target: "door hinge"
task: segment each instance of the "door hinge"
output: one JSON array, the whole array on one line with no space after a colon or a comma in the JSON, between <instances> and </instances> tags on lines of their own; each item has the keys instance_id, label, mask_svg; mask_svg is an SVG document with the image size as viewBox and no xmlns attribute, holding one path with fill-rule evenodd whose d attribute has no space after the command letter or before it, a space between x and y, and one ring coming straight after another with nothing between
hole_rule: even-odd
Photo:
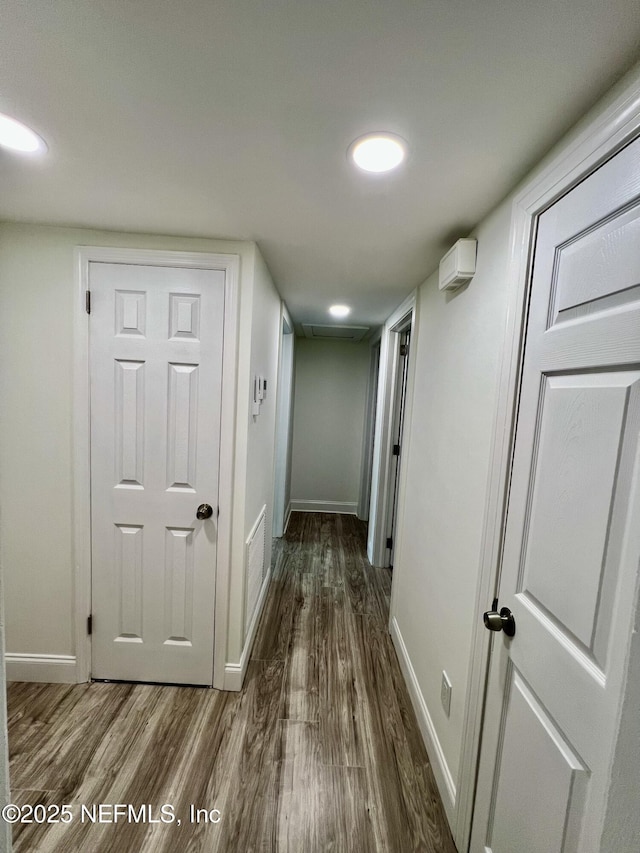
<instances>
[{"instance_id":1,"label":"door hinge","mask_svg":"<svg viewBox=\"0 0 640 853\"><path fill-rule=\"evenodd\" d=\"M88 289L85 293L85 309L87 314L91 314L91 293Z\"/></svg>"},{"instance_id":2,"label":"door hinge","mask_svg":"<svg viewBox=\"0 0 640 853\"><path fill-rule=\"evenodd\" d=\"M386 545L387 549L392 549L393 545L393 541L392 537L388 537L386 540Z\"/></svg>"},{"instance_id":3,"label":"door hinge","mask_svg":"<svg viewBox=\"0 0 640 853\"><path fill-rule=\"evenodd\" d=\"M408 345L404 344L400 345L400 355L403 356L407 356L409 350Z\"/></svg>"},{"instance_id":4,"label":"door hinge","mask_svg":"<svg viewBox=\"0 0 640 853\"><path fill-rule=\"evenodd\" d=\"M400 445L398 444L394 444L393 446L392 455L395 456L399 456L400 454Z\"/></svg>"},{"instance_id":5,"label":"door hinge","mask_svg":"<svg viewBox=\"0 0 640 853\"><path fill-rule=\"evenodd\" d=\"M93 619L92 615L89 615L87 619L87 634L92 636Z\"/></svg>"}]
</instances>

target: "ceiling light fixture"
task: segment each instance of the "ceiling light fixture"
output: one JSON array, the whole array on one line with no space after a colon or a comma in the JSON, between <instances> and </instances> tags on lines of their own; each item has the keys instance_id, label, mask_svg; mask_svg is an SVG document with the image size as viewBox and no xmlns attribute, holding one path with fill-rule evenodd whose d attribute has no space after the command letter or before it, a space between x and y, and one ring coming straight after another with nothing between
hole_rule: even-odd
<instances>
[{"instance_id":1,"label":"ceiling light fixture","mask_svg":"<svg viewBox=\"0 0 640 853\"><path fill-rule=\"evenodd\" d=\"M41 153L47 150L46 144L42 138L32 130L22 123L11 117L0 113L0 146L15 151L32 154Z\"/></svg>"},{"instance_id":2,"label":"ceiling light fixture","mask_svg":"<svg viewBox=\"0 0 640 853\"><path fill-rule=\"evenodd\" d=\"M332 305L329 309L329 313L333 316L337 318L344 318L349 314L351 310L348 306L335 304L337 305Z\"/></svg>"},{"instance_id":3,"label":"ceiling light fixture","mask_svg":"<svg viewBox=\"0 0 640 853\"><path fill-rule=\"evenodd\" d=\"M394 134L386 132L374 132L356 139L349 148L350 157L359 168L365 171L375 173L382 173L397 168L406 157L406 144L405 140Z\"/></svg>"}]
</instances>

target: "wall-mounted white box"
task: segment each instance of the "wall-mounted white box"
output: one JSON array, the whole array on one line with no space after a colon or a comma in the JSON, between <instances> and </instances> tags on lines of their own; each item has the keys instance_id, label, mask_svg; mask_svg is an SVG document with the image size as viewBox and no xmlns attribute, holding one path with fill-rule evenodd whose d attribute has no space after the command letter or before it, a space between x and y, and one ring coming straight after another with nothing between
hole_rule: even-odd
<instances>
[{"instance_id":1,"label":"wall-mounted white box","mask_svg":"<svg viewBox=\"0 0 640 853\"><path fill-rule=\"evenodd\" d=\"M442 259L439 266L439 290L448 290L457 288L471 280L476 269L477 240L468 238L458 240Z\"/></svg>"}]
</instances>

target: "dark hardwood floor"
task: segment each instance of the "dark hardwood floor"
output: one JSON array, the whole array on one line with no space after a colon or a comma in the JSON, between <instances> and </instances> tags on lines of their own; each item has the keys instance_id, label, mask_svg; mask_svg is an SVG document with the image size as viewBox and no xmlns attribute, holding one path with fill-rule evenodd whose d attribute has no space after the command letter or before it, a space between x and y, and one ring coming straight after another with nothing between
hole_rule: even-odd
<instances>
[{"instance_id":1,"label":"dark hardwood floor","mask_svg":"<svg viewBox=\"0 0 640 853\"><path fill-rule=\"evenodd\" d=\"M242 693L224 693L206 689L113 683L72 685L10 684L8 694L12 800L20 805L71 806L71 823L14 825L14 851L48 853L201 853L264 853L286 851L293 853L456 853L387 628L391 573L370 567L365 554L365 525L350 516L294 513L286 537L275 544L273 576ZM100 803L134 805L136 814L115 816L112 808L92 812ZM213 813L192 822L191 806Z\"/></svg>"}]
</instances>

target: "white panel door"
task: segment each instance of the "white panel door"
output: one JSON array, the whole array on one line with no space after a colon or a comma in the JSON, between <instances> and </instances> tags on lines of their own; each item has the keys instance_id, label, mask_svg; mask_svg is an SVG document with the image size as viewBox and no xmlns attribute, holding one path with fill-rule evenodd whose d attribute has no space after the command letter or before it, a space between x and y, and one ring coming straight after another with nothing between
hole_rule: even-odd
<instances>
[{"instance_id":1,"label":"white panel door","mask_svg":"<svg viewBox=\"0 0 640 853\"><path fill-rule=\"evenodd\" d=\"M471 850L475 853L595 853L598 849L629 640L633 629L633 610L640 554L640 141L635 141L539 216L500 588L500 605L512 609L517 627L513 639L495 634Z\"/></svg>"},{"instance_id":2,"label":"white panel door","mask_svg":"<svg viewBox=\"0 0 640 853\"><path fill-rule=\"evenodd\" d=\"M92 584L92 678L211 685L213 672L214 616L224 294L224 271L94 262L90 264L91 313L90 318ZM210 504L214 513L206 520L195 516L200 504Z\"/></svg>"}]
</instances>

